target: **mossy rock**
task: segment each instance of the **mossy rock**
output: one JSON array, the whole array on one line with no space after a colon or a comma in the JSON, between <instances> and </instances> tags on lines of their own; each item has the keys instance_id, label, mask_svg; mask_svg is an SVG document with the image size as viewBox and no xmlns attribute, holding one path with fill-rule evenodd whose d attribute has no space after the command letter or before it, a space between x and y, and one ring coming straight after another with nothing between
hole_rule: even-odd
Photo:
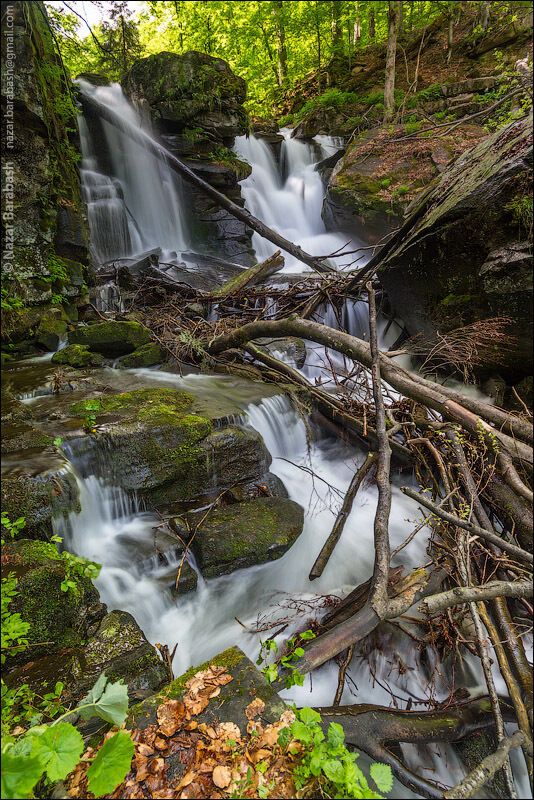
<instances>
[{"instance_id":1,"label":"mossy rock","mask_svg":"<svg viewBox=\"0 0 534 800\"><path fill-rule=\"evenodd\" d=\"M55 351L59 345L60 341L67 334L67 323L62 317L61 312L55 314L51 314L41 319L36 331L35 338L37 343L50 351Z\"/></svg>"},{"instance_id":2,"label":"mossy rock","mask_svg":"<svg viewBox=\"0 0 534 800\"><path fill-rule=\"evenodd\" d=\"M163 351L156 343L151 342L136 349L132 353L121 358L118 364L119 368L140 368L153 366L162 363L165 359Z\"/></svg>"},{"instance_id":3,"label":"mossy rock","mask_svg":"<svg viewBox=\"0 0 534 800\"><path fill-rule=\"evenodd\" d=\"M17 593L10 606L10 611L20 613L22 619L31 623L27 638L31 648L18 656L17 661L24 662L39 656L62 648L80 646L86 635L86 616L83 611L87 606L98 602L98 593L89 579L80 577L72 578L76 584L76 592L63 592L60 588L66 575L65 566L55 546L49 543L21 540L4 545L3 552L2 575L13 572L17 578Z\"/></svg>"},{"instance_id":4,"label":"mossy rock","mask_svg":"<svg viewBox=\"0 0 534 800\"><path fill-rule=\"evenodd\" d=\"M53 519L59 515L66 517L72 512L80 512L78 488L73 474L60 469L56 472L52 471L35 475L31 474L8 472L3 476L1 489L2 501L2 508L12 520L24 516L26 520L24 536L34 539L49 540L53 532Z\"/></svg>"},{"instance_id":5,"label":"mossy rock","mask_svg":"<svg viewBox=\"0 0 534 800\"><path fill-rule=\"evenodd\" d=\"M283 555L296 540L302 531L304 519L303 509L296 503L288 499L263 497L220 508L216 508L207 515L200 526L196 528L199 521L197 514L192 513L175 520L178 526L187 537L187 530L196 530L192 546L204 577L214 577L247 567L276 559Z\"/></svg>"},{"instance_id":6,"label":"mossy rock","mask_svg":"<svg viewBox=\"0 0 534 800\"><path fill-rule=\"evenodd\" d=\"M225 667L234 680L221 687L220 693L195 720L201 723L212 725L222 722L234 722L244 734L248 723L245 711L250 702L256 698L262 699L265 704L261 717L263 725L275 722L288 707L254 665L237 647L232 647L214 656L209 660L191 668L165 687L157 694L130 708L127 727L144 729L157 721L157 708L168 699L181 699L187 690L186 682L198 672L207 669L212 665ZM166 766L176 781L185 772L186 766L179 761L179 753L165 757Z\"/></svg>"},{"instance_id":7,"label":"mossy rock","mask_svg":"<svg viewBox=\"0 0 534 800\"><path fill-rule=\"evenodd\" d=\"M81 696L87 692L96 681L101 672L105 672L110 681L123 680L127 686L130 694L153 692L160 688L168 677L167 671L155 648L147 640L131 614L118 610L109 613L103 618L94 634L90 636L83 648L83 652L72 670L72 679L75 685L75 694Z\"/></svg>"},{"instance_id":8,"label":"mossy rock","mask_svg":"<svg viewBox=\"0 0 534 800\"><path fill-rule=\"evenodd\" d=\"M52 364L67 365L76 368L83 368L93 366L100 366L104 361L104 357L98 353L92 352L87 345L71 344L55 353L52 358Z\"/></svg>"},{"instance_id":9,"label":"mossy rock","mask_svg":"<svg viewBox=\"0 0 534 800\"><path fill-rule=\"evenodd\" d=\"M149 343L151 338L150 331L140 323L132 321L107 321L87 326L79 327L69 335L69 343L87 346L92 351L113 358L129 354L138 348Z\"/></svg>"},{"instance_id":10,"label":"mossy rock","mask_svg":"<svg viewBox=\"0 0 534 800\"><path fill-rule=\"evenodd\" d=\"M200 52L189 51L181 54L162 52L135 62L122 81L123 90L134 101L143 101L150 109L154 122L163 131L179 133L186 129L200 129L209 131L220 141L248 132L248 116L243 106L246 96L246 82L233 73L227 62Z\"/></svg>"}]
</instances>

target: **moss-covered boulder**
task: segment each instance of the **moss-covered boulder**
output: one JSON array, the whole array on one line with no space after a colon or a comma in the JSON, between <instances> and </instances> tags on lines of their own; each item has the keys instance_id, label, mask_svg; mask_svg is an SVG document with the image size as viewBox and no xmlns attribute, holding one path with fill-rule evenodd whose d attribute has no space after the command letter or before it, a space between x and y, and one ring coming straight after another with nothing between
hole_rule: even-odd
<instances>
[{"instance_id":1,"label":"moss-covered boulder","mask_svg":"<svg viewBox=\"0 0 534 800\"><path fill-rule=\"evenodd\" d=\"M88 639L83 648L83 655L72 665L72 678L76 695L81 696L87 692L96 681L101 672L105 672L109 680L115 681L121 679L127 684L130 695L150 693L159 689L168 677L167 671L155 648L149 643L133 617L127 612L117 610L109 613L102 619L97 629Z\"/></svg>"},{"instance_id":2,"label":"moss-covered boulder","mask_svg":"<svg viewBox=\"0 0 534 800\"><path fill-rule=\"evenodd\" d=\"M161 132L178 133L187 128L193 131L197 128L207 131L220 141L224 141L246 132L248 125L248 117L243 106L246 96L246 82L233 73L226 61L200 52L190 51L182 54L162 52L135 62L122 81L123 90L137 104L149 109L153 120Z\"/></svg>"},{"instance_id":3,"label":"moss-covered boulder","mask_svg":"<svg viewBox=\"0 0 534 800\"><path fill-rule=\"evenodd\" d=\"M108 321L79 327L69 335L69 343L87 346L92 351L113 358L131 353L150 342L150 331L140 323L132 321Z\"/></svg>"},{"instance_id":4,"label":"moss-covered boulder","mask_svg":"<svg viewBox=\"0 0 534 800\"><path fill-rule=\"evenodd\" d=\"M213 656L210 660L191 668L166 686L157 694L132 707L127 720L127 727L144 729L157 721L157 708L168 699L180 700L187 691L187 682L198 672L209 669L209 666L224 667L232 677L231 681L220 687L220 693L202 712L195 717L199 724L203 722L209 725L220 722L233 722L244 732L249 722L245 711L250 702L258 697L266 704L260 716L263 723L274 723L287 708L284 702L250 660L236 647L232 647ZM180 761L179 754L165 755L166 765L176 776L177 781L186 768Z\"/></svg>"},{"instance_id":5,"label":"moss-covered boulder","mask_svg":"<svg viewBox=\"0 0 534 800\"><path fill-rule=\"evenodd\" d=\"M287 551L302 532L304 518L303 509L294 501L277 497L263 497L215 509L207 515L192 513L174 520L183 537L188 537L188 531L195 530L195 536L191 544L203 576L209 578L232 572L239 569L277 559ZM181 586L182 591L187 587Z\"/></svg>"},{"instance_id":6,"label":"moss-covered boulder","mask_svg":"<svg viewBox=\"0 0 534 800\"><path fill-rule=\"evenodd\" d=\"M478 346L481 363L474 365L481 378L498 372L507 380L516 381L532 373L532 272L530 232L532 215L532 115L496 131L446 169L439 180L413 208L411 229L380 267L380 279L396 312L404 321L411 335L421 334L431 348L438 336L472 323L496 317L509 319L508 341L495 341L482 333Z\"/></svg>"},{"instance_id":7,"label":"moss-covered boulder","mask_svg":"<svg viewBox=\"0 0 534 800\"><path fill-rule=\"evenodd\" d=\"M58 351L53 355L52 360L53 364L69 366L75 368L83 368L93 366L100 366L104 361L104 357L98 353L91 352L87 345L72 344Z\"/></svg>"},{"instance_id":8,"label":"moss-covered boulder","mask_svg":"<svg viewBox=\"0 0 534 800\"><path fill-rule=\"evenodd\" d=\"M10 606L10 611L20 613L22 619L31 624L27 637L31 649L20 655L17 660L24 662L44 654L64 648L75 648L81 646L87 634L88 617L83 610L99 601L98 593L89 579L80 576L70 577L76 587L67 592L61 590L61 585L67 575L65 563L54 544L23 539L3 546L2 576L13 573L17 579L17 593Z\"/></svg>"},{"instance_id":9,"label":"moss-covered boulder","mask_svg":"<svg viewBox=\"0 0 534 800\"><path fill-rule=\"evenodd\" d=\"M151 342L138 348L128 355L121 358L118 363L119 368L140 368L153 366L161 363L165 358L163 351L156 343Z\"/></svg>"},{"instance_id":10,"label":"moss-covered boulder","mask_svg":"<svg viewBox=\"0 0 534 800\"><path fill-rule=\"evenodd\" d=\"M66 336L67 330L67 324L60 309L54 309L46 316L42 317L37 328L35 336L36 342L50 351L56 350L61 340Z\"/></svg>"},{"instance_id":11,"label":"moss-covered boulder","mask_svg":"<svg viewBox=\"0 0 534 800\"><path fill-rule=\"evenodd\" d=\"M49 540L53 533L53 519L59 516L67 517L71 513L80 511L78 487L73 475L58 465L58 469L53 469L35 474L28 471L7 467L2 477L1 493L2 499L2 508L12 520L22 516L26 519L26 526L24 530L24 536L34 539ZM12 460L16 460L17 454L22 448L18 447L14 452ZM38 438L33 444L43 444ZM24 443L29 444L27 439Z\"/></svg>"}]
</instances>

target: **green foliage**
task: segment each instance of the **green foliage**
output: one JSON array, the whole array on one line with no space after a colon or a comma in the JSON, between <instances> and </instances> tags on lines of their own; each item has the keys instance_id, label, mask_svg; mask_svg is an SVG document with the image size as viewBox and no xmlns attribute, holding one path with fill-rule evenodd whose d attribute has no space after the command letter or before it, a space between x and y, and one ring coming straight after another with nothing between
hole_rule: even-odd
<instances>
[{"instance_id":1,"label":"green foliage","mask_svg":"<svg viewBox=\"0 0 534 800\"><path fill-rule=\"evenodd\" d=\"M17 726L30 727L40 724L44 721L50 721L60 714L64 714L66 710L61 701L64 686L63 682L56 682L53 690L40 695L34 692L26 683L15 689L9 688L2 680L1 691L2 715L2 732L7 733ZM45 683L42 688L46 688Z\"/></svg>"},{"instance_id":2,"label":"green foliage","mask_svg":"<svg viewBox=\"0 0 534 800\"><path fill-rule=\"evenodd\" d=\"M96 716L115 725L121 725L126 718L128 707L127 687L120 682L108 683L106 676L102 674L93 688L77 708L66 712L49 725L37 725L20 736L7 735L3 737L2 750L2 797L8 800L16 798L30 798L37 783L44 779L47 783L61 781L77 766L85 746L81 734L66 718L79 714L84 718ZM107 740L94 759L88 771L89 789L96 795L110 793L120 784L129 770L134 748L133 743L126 732L120 731Z\"/></svg>"},{"instance_id":3,"label":"green foliage","mask_svg":"<svg viewBox=\"0 0 534 800\"><path fill-rule=\"evenodd\" d=\"M263 668L262 672L269 683L273 683L278 680L280 676L279 671L280 666L284 671L284 682L285 688L290 688L295 685L303 685L305 676L299 670L297 664L304 655L305 651L300 645L301 642L313 639L315 635L311 630L307 630L293 637L288 638L284 644L285 651L285 655L281 657L277 663L270 663ZM260 653L256 662L259 666L265 662L270 653L276 654L278 650L278 646L273 639L268 639L261 644Z\"/></svg>"},{"instance_id":4,"label":"green foliage","mask_svg":"<svg viewBox=\"0 0 534 800\"><path fill-rule=\"evenodd\" d=\"M504 208L510 212L514 223L518 225L520 237L526 235L529 240L532 240L533 226L533 199L532 194L526 194L522 195L518 195L511 200Z\"/></svg>"},{"instance_id":5,"label":"green foliage","mask_svg":"<svg viewBox=\"0 0 534 800\"><path fill-rule=\"evenodd\" d=\"M348 751L345 742L345 736L342 726L336 723L330 723L325 737L321 724L321 714L310 708L302 708L297 713L297 718L290 727L280 731L278 743L284 750L291 749L291 742L297 740L304 748L304 754L294 773L296 787L300 790L314 784L319 784L320 796L340 798L380 798L392 789L393 781L390 767L384 764L376 763L371 764L369 772L376 789L371 788L368 780L356 763L359 754Z\"/></svg>"},{"instance_id":6,"label":"green foliage","mask_svg":"<svg viewBox=\"0 0 534 800\"><path fill-rule=\"evenodd\" d=\"M310 113L320 108L328 108L335 109L348 104L354 104L358 102L358 97L355 93L347 91L342 91L336 88L330 88L317 97L310 98L292 117L294 122L298 122L304 119Z\"/></svg>"},{"instance_id":7,"label":"green foliage","mask_svg":"<svg viewBox=\"0 0 534 800\"><path fill-rule=\"evenodd\" d=\"M404 130L406 134L414 133L420 130L422 126L422 121L413 121L411 122L406 122L404 126Z\"/></svg>"},{"instance_id":8,"label":"green foliage","mask_svg":"<svg viewBox=\"0 0 534 800\"><path fill-rule=\"evenodd\" d=\"M30 624L22 619L19 613L11 613L10 606L14 598L18 593L16 589L17 585L17 580L14 573L10 572L6 577L2 578L1 587L1 663L4 664L8 656L12 656L27 649L28 643L26 636L30 628Z\"/></svg>"},{"instance_id":9,"label":"green foliage","mask_svg":"<svg viewBox=\"0 0 534 800\"><path fill-rule=\"evenodd\" d=\"M10 311L20 309L24 307L24 304L20 297L16 294L11 294L9 290L5 287L1 287L1 309L6 311Z\"/></svg>"}]
</instances>

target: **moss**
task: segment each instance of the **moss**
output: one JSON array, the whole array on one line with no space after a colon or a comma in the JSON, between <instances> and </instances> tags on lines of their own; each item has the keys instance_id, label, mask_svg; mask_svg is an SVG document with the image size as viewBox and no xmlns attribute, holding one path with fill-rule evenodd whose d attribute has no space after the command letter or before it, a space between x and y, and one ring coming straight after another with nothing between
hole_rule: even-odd
<instances>
[{"instance_id":1,"label":"moss","mask_svg":"<svg viewBox=\"0 0 534 800\"><path fill-rule=\"evenodd\" d=\"M121 358L119 364L120 368L136 368L149 367L161 363L164 359L164 355L162 349L155 343L151 342L136 349L132 353Z\"/></svg>"},{"instance_id":2,"label":"moss","mask_svg":"<svg viewBox=\"0 0 534 800\"><path fill-rule=\"evenodd\" d=\"M86 345L70 345L65 348L55 353L52 359L52 364L67 365L76 368L82 368L90 366L98 366L102 364L104 360L103 356L97 353L92 353Z\"/></svg>"},{"instance_id":3,"label":"moss","mask_svg":"<svg viewBox=\"0 0 534 800\"><path fill-rule=\"evenodd\" d=\"M162 692L160 697L160 701L165 698L178 699L182 696L185 690L187 682L198 672L207 669L211 665L222 666L229 670L240 665L247 658L237 647L233 647L226 650L200 665L192 667L167 686Z\"/></svg>"},{"instance_id":4,"label":"moss","mask_svg":"<svg viewBox=\"0 0 534 800\"><path fill-rule=\"evenodd\" d=\"M131 353L140 347L150 342L150 331L140 323L132 321L108 321L79 328L69 336L69 343L85 345L92 351L111 357L117 357Z\"/></svg>"},{"instance_id":5,"label":"moss","mask_svg":"<svg viewBox=\"0 0 534 800\"><path fill-rule=\"evenodd\" d=\"M439 302L443 306L450 306L465 305L471 303L474 299L472 295L467 294L461 295L456 295L450 292L445 298Z\"/></svg>"},{"instance_id":6,"label":"moss","mask_svg":"<svg viewBox=\"0 0 534 800\"><path fill-rule=\"evenodd\" d=\"M2 497L2 508L12 519L21 516L26 517L26 526L24 533L25 537L48 540L52 533L52 521L57 514L66 515L73 511L80 512L78 491L76 483L71 474L60 474L51 472L44 475L7 475L3 478L1 487Z\"/></svg>"},{"instance_id":7,"label":"moss","mask_svg":"<svg viewBox=\"0 0 534 800\"><path fill-rule=\"evenodd\" d=\"M86 413L133 412L135 418L149 421L155 424L157 419L162 419L165 424L179 421L182 415L191 408L195 398L189 393L168 388L157 389L148 388L119 393L114 395L83 400L72 405L71 410L75 413Z\"/></svg>"}]
</instances>

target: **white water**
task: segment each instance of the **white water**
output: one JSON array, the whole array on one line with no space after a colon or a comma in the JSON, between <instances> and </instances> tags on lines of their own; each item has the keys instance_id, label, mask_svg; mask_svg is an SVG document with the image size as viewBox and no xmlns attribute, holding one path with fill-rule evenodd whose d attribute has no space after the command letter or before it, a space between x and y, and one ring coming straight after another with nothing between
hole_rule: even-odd
<instances>
[{"instance_id":1,"label":"white water","mask_svg":"<svg viewBox=\"0 0 534 800\"><path fill-rule=\"evenodd\" d=\"M327 232L321 216L324 189L320 175L315 168L315 164L336 149L336 142L328 137L321 137L324 141L316 146L291 138L289 129L281 129L284 139L282 144L281 163L279 167L269 146L262 140L253 136L237 137L234 148L235 152L253 167L251 175L241 183L242 195L248 210L271 228L313 255L323 256L337 251L345 245L347 250L354 250L354 244L344 234ZM255 233L252 242L259 261L273 254L279 248ZM304 264L288 254L284 254L285 266L282 272L300 272L310 270ZM331 262L341 269L349 263L353 257L334 257Z\"/></svg>"},{"instance_id":2,"label":"white water","mask_svg":"<svg viewBox=\"0 0 534 800\"><path fill-rule=\"evenodd\" d=\"M159 246L164 253L179 253L189 247L180 180L163 159L155 156L116 126L101 119L98 124L102 126L103 140L94 141L89 124L80 116L79 123L83 159L81 171L82 186L87 205L92 247L98 264L117 258L130 256ZM82 92L111 109L119 115L125 126L145 127L140 117L125 97L119 84L96 87L80 79L79 84ZM112 174L103 174L104 167L98 168L104 147Z\"/></svg>"}]
</instances>

